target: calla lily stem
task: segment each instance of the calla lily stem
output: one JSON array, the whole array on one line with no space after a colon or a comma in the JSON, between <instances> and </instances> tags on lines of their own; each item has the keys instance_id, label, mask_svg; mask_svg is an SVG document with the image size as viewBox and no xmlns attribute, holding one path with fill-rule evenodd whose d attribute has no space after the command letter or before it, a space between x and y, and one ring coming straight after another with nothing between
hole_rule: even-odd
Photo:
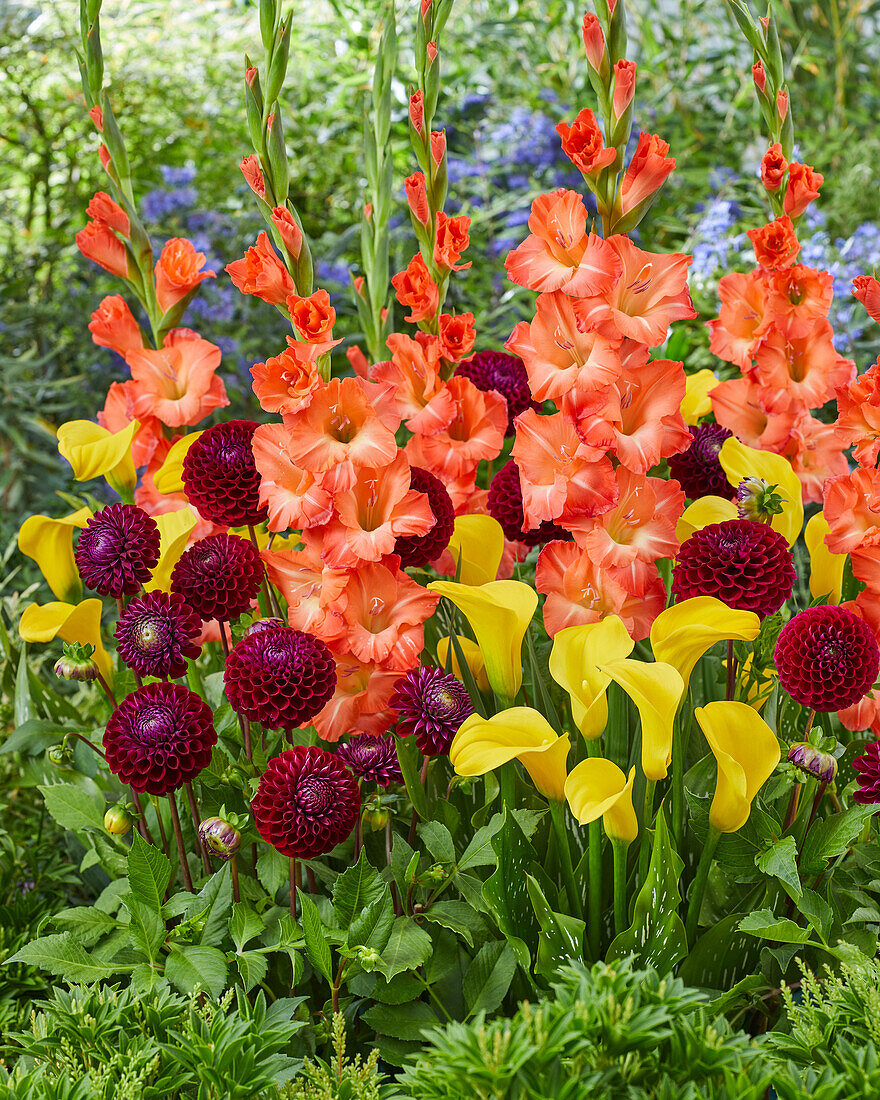
<instances>
[{"instance_id":1,"label":"calla lily stem","mask_svg":"<svg viewBox=\"0 0 880 1100\"><path fill-rule=\"evenodd\" d=\"M575 878L569 839L564 820L564 803L555 801L549 801L551 818L556 837L563 879L570 904L575 916L582 920L584 915L582 895Z\"/></svg>"},{"instance_id":2,"label":"calla lily stem","mask_svg":"<svg viewBox=\"0 0 880 1100\"><path fill-rule=\"evenodd\" d=\"M628 845L620 841L613 841L614 867L614 922L615 934L618 935L628 927L628 922L626 890L627 856Z\"/></svg>"},{"instance_id":3,"label":"calla lily stem","mask_svg":"<svg viewBox=\"0 0 880 1100\"><path fill-rule=\"evenodd\" d=\"M593 959L599 960L599 948L601 917L602 860L601 855L601 822L597 820L588 824L589 911L589 919L587 923L587 937ZM597 740L589 740L587 744L588 756L596 756L600 754Z\"/></svg>"},{"instance_id":4,"label":"calla lily stem","mask_svg":"<svg viewBox=\"0 0 880 1100\"><path fill-rule=\"evenodd\" d=\"M701 854L695 878L690 892L686 924L687 942L692 945L695 939L700 912L715 851L721 836L720 830L710 826L709 833Z\"/></svg>"}]
</instances>

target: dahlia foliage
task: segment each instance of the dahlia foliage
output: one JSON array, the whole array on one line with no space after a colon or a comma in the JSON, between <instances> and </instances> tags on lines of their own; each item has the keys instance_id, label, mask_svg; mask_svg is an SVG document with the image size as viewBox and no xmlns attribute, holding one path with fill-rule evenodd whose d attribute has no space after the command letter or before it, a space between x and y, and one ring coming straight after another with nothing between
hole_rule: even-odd
<instances>
[{"instance_id":1,"label":"dahlia foliage","mask_svg":"<svg viewBox=\"0 0 880 1100\"><path fill-rule=\"evenodd\" d=\"M85 839L114 878L128 860L131 892L140 888L144 860L165 875L153 906L164 922L187 915L168 957L151 946L151 972L183 988L213 950L201 980L273 988L329 984L332 1005L356 1014L399 976L448 955L466 976L494 967L513 997L542 984L560 959L635 954L664 970L686 965L704 986L783 981L792 958L771 943L874 951L877 922L851 899L878 889L853 842L873 843L869 817L880 797L878 661L880 657L880 361L864 373L834 350L831 276L799 263L799 221L824 177L792 159L793 123L775 25L732 3L755 54L754 81L769 143L760 174L772 220L752 230L756 267L721 278L719 316L707 323L716 372L665 357L670 326L684 322L697 341L686 254L651 251L636 232L677 163L663 138L642 131L627 162L639 73L627 54L624 0L597 0L581 27L594 103L557 126L561 146L585 184L535 196L525 237L504 261L509 282L534 293L501 350L483 345L465 299L470 218L447 207L447 138L437 122L442 34L453 0L422 0L416 19L415 75L406 118L415 163L397 196L390 151L397 36L390 5L367 112L361 270L352 277L362 343L350 338L327 291L314 285L312 251L290 193L280 99L292 28L274 0L260 0L265 65L245 68L245 108L254 150L239 165L266 226L244 256L215 273L189 240L168 240L156 259L139 215L121 132L102 81L97 0L83 9L84 87L109 184L89 205L78 248L122 283L93 313L89 330L126 363L95 419L62 425L58 448L86 490L72 515L27 519L19 548L38 562L56 599L25 610L19 633L28 643L71 643L56 671L82 681L91 720L56 733L72 757L109 798L131 800L141 838ZM290 321L290 336L252 367L255 419L225 420L220 348L186 326L186 308L204 280L226 277ZM235 951L222 952L219 926L196 948L186 940L222 874L235 903ZM408 207L414 242L404 270L389 273L388 225L395 200ZM433 1018L422 978L386 996L393 1005ZM880 283L866 274L853 293L880 323ZM386 1009L363 1016L378 1035L399 1039ZM165 901L175 844L185 891ZM132 970L119 946L100 955L110 972ZM274 950L295 960L286 973L267 962ZM101 478L122 503L99 504Z\"/></svg>"}]
</instances>

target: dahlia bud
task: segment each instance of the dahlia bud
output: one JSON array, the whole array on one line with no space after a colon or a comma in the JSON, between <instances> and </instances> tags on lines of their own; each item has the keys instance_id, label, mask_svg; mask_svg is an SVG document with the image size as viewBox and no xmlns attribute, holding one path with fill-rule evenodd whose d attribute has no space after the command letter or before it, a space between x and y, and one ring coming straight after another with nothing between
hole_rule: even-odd
<instances>
[{"instance_id":1,"label":"dahlia bud","mask_svg":"<svg viewBox=\"0 0 880 1100\"><path fill-rule=\"evenodd\" d=\"M73 751L66 738L62 744L53 746L48 750L48 758L52 765L60 769L70 769L74 763Z\"/></svg>"},{"instance_id":2,"label":"dahlia bud","mask_svg":"<svg viewBox=\"0 0 880 1100\"><path fill-rule=\"evenodd\" d=\"M355 948L356 958L363 968L368 971L374 969L381 962L382 956L376 949L364 946L359 946Z\"/></svg>"},{"instance_id":3,"label":"dahlia bud","mask_svg":"<svg viewBox=\"0 0 880 1100\"><path fill-rule=\"evenodd\" d=\"M211 817L202 821L199 827L199 839L206 850L211 854L223 860L228 860L238 852L241 844L241 835L238 829L229 821L221 817Z\"/></svg>"},{"instance_id":4,"label":"dahlia bud","mask_svg":"<svg viewBox=\"0 0 880 1100\"><path fill-rule=\"evenodd\" d=\"M390 814L387 809L380 807L372 807L364 812L362 819L363 824L369 831L380 831L384 829L390 819Z\"/></svg>"},{"instance_id":5,"label":"dahlia bud","mask_svg":"<svg viewBox=\"0 0 880 1100\"><path fill-rule=\"evenodd\" d=\"M63 645L63 653L54 666L55 674L64 679L82 681L94 681L98 675L98 669L91 656L95 651L94 646L86 644L72 643Z\"/></svg>"},{"instance_id":6,"label":"dahlia bud","mask_svg":"<svg viewBox=\"0 0 880 1100\"><path fill-rule=\"evenodd\" d=\"M441 864L434 864L427 869L421 877L422 881L437 884L441 883L447 877L446 872Z\"/></svg>"},{"instance_id":7,"label":"dahlia bud","mask_svg":"<svg viewBox=\"0 0 880 1100\"><path fill-rule=\"evenodd\" d=\"M791 745L788 754L788 762L807 775L818 780L823 783L830 783L835 778L838 768L837 760L830 754L822 751L808 742L797 742Z\"/></svg>"},{"instance_id":8,"label":"dahlia bud","mask_svg":"<svg viewBox=\"0 0 880 1100\"><path fill-rule=\"evenodd\" d=\"M104 816L104 826L107 832L115 836L121 836L129 832L133 825L133 819L126 804L117 804L107 810Z\"/></svg>"},{"instance_id":9,"label":"dahlia bud","mask_svg":"<svg viewBox=\"0 0 880 1100\"><path fill-rule=\"evenodd\" d=\"M243 636L246 637L253 634L257 634L270 629L282 628L287 626L286 622L279 618L265 618L256 620L248 626Z\"/></svg>"},{"instance_id":10,"label":"dahlia bud","mask_svg":"<svg viewBox=\"0 0 880 1100\"><path fill-rule=\"evenodd\" d=\"M736 490L737 507L740 518L769 524L773 516L783 511L783 498L776 492L777 486L768 484L767 480L754 476L747 476L739 484Z\"/></svg>"}]
</instances>

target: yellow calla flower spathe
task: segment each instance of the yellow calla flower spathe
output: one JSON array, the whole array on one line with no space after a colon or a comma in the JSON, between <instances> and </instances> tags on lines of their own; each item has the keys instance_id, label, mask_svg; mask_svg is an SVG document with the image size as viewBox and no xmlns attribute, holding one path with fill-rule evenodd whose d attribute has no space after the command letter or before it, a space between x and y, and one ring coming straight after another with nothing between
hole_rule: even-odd
<instances>
[{"instance_id":1,"label":"yellow calla flower spathe","mask_svg":"<svg viewBox=\"0 0 880 1100\"><path fill-rule=\"evenodd\" d=\"M427 588L449 599L467 618L482 653L489 682L498 698L509 702L514 699L522 683L522 658L521 649L524 636L538 603L538 595L532 587L521 582L512 580L499 580L474 587L451 581L436 581L428 584Z\"/></svg>"},{"instance_id":2,"label":"yellow calla flower spathe","mask_svg":"<svg viewBox=\"0 0 880 1100\"><path fill-rule=\"evenodd\" d=\"M715 794L710 809L710 824L720 832L734 832L740 829L748 819L754 797L773 772L780 760L780 749L776 736L759 714L748 704L729 701L713 701L695 710L695 716L717 761L718 770Z\"/></svg>"},{"instance_id":3,"label":"yellow calla flower spathe","mask_svg":"<svg viewBox=\"0 0 880 1100\"><path fill-rule=\"evenodd\" d=\"M466 585L482 585L495 580L504 550L504 534L500 524L492 516L475 514L455 517L454 529L448 545L448 549L459 571L459 581Z\"/></svg>"},{"instance_id":4,"label":"yellow calla flower spathe","mask_svg":"<svg viewBox=\"0 0 880 1100\"><path fill-rule=\"evenodd\" d=\"M472 676L480 691L489 691L489 683L482 654L479 648L473 640L461 635L455 636L465 662ZM446 668L448 663L450 647L452 651L451 665L453 673L459 680L463 680L462 671L458 659L455 647L451 645L451 640L448 636L440 638L437 644L437 654L441 667Z\"/></svg>"},{"instance_id":5,"label":"yellow calla flower spathe","mask_svg":"<svg viewBox=\"0 0 880 1100\"><path fill-rule=\"evenodd\" d=\"M73 547L73 528L83 528L92 516L91 508L83 507L74 513L57 519L42 515L31 515L21 526L18 537L18 547L21 552L36 562L55 596L62 602L75 603L82 598L82 583L75 563Z\"/></svg>"},{"instance_id":6,"label":"yellow calla flower spathe","mask_svg":"<svg viewBox=\"0 0 880 1100\"><path fill-rule=\"evenodd\" d=\"M184 491L184 485L182 475L184 460L189 449L204 432L195 432L184 436L175 441L170 448L161 467L155 473L153 479L154 486L158 492L164 495Z\"/></svg>"},{"instance_id":7,"label":"yellow calla flower spathe","mask_svg":"<svg viewBox=\"0 0 880 1100\"><path fill-rule=\"evenodd\" d=\"M65 423L58 428L57 435L59 453L70 463L76 481L87 481L102 475L122 496L130 496L136 484L136 475L131 453L133 437L139 426L138 421L132 421L121 431L113 433L91 421L79 420Z\"/></svg>"},{"instance_id":8,"label":"yellow calla flower spathe","mask_svg":"<svg viewBox=\"0 0 880 1100\"><path fill-rule=\"evenodd\" d=\"M638 822L632 802L632 790L636 768L631 768L628 777L614 762L593 756L583 761L572 770L565 784L565 796L573 814L580 824L584 825L602 818L604 829L610 840L630 844L638 835Z\"/></svg>"},{"instance_id":9,"label":"yellow calla flower spathe","mask_svg":"<svg viewBox=\"0 0 880 1100\"><path fill-rule=\"evenodd\" d=\"M681 404L680 409L683 419L688 426L696 425L702 417L707 415L713 410L709 394L720 382L717 376L709 369L702 369L692 375L688 375L686 381L686 394Z\"/></svg>"},{"instance_id":10,"label":"yellow calla flower spathe","mask_svg":"<svg viewBox=\"0 0 880 1100\"><path fill-rule=\"evenodd\" d=\"M597 622L564 628L555 635L549 662L549 674L570 696L574 722L585 739L590 740L599 737L607 724L608 710L606 692L612 676L598 667L601 662L615 661L629 656L634 647L634 643L621 619L613 614Z\"/></svg>"},{"instance_id":11,"label":"yellow calla flower spathe","mask_svg":"<svg viewBox=\"0 0 880 1100\"><path fill-rule=\"evenodd\" d=\"M795 543L802 529L804 513L801 484L788 459L780 455L748 447L732 436L724 442L719 453L719 460L730 484L736 487L747 477L758 477L777 487L776 491L782 498L782 511L772 517L770 526L784 536L790 547Z\"/></svg>"},{"instance_id":12,"label":"yellow calla flower spathe","mask_svg":"<svg viewBox=\"0 0 880 1100\"><path fill-rule=\"evenodd\" d=\"M192 508L185 506L177 510L153 517L160 532L160 552L159 559L150 579L144 586L145 591L161 590L166 592L170 591L171 573L185 550L191 534L197 522L197 517Z\"/></svg>"},{"instance_id":13,"label":"yellow calla flower spathe","mask_svg":"<svg viewBox=\"0 0 880 1100\"><path fill-rule=\"evenodd\" d=\"M810 569L809 586L811 594L814 598L829 596L829 602L835 605L841 603L844 568L848 555L832 553L825 542L826 535L831 531L822 511L810 518L805 527L804 538L810 557Z\"/></svg>"},{"instance_id":14,"label":"yellow calla flower spathe","mask_svg":"<svg viewBox=\"0 0 880 1100\"><path fill-rule=\"evenodd\" d=\"M612 677L635 703L640 715L642 732L641 753L642 770L648 780L657 781L666 778L672 751L674 721L684 690L684 682L679 672L671 665L661 662L649 663L628 659L605 663L601 669Z\"/></svg>"},{"instance_id":15,"label":"yellow calla flower spathe","mask_svg":"<svg viewBox=\"0 0 880 1100\"><path fill-rule=\"evenodd\" d=\"M111 659L103 645L101 634L102 601L97 598L89 598L75 605L64 602L56 602L40 605L34 603L25 609L19 624L19 633L24 641L43 643L53 641L56 637L67 643L77 642L92 645L95 650L93 658L106 684L113 684L113 667Z\"/></svg>"},{"instance_id":16,"label":"yellow calla flower spathe","mask_svg":"<svg viewBox=\"0 0 880 1100\"><path fill-rule=\"evenodd\" d=\"M651 626L650 641L656 661L672 665L679 673L683 682L683 692L687 690L691 674L697 662L710 647L722 640L755 640L760 630L761 620L754 612L731 609L721 601L712 596L698 596L678 603L660 613Z\"/></svg>"},{"instance_id":17,"label":"yellow calla flower spathe","mask_svg":"<svg viewBox=\"0 0 880 1100\"><path fill-rule=\"evenodd\" d=\"M570 743L568 735L558 735L543 715L528 707L514 707L486 719L475 714L466 719L454 737L449 752L450 760L456 773L463 776L481 776L517 758L524 765L539 792L552 801L561 801L564 797L566 778L566 764Z\"/></svg>"},{"instance_id":18,"label":"yellow calla flower spathe","mask_svg":"<svg viewBox=\"0 0 880 1100\"><path fill-rule=\"evenodd\" d=\"M707 495L694 501L685 509L676 525L676 537L682 544L697 531L711 524L733 520L738 518L738 511L736 505L731 501L724 498L711 495Z\"/></svg>"}]
</instances>

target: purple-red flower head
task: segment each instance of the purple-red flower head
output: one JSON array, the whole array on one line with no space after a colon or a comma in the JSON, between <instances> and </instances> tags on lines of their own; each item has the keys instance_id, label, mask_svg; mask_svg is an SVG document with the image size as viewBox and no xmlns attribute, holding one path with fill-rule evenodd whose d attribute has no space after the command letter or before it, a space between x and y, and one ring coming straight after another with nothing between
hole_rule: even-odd
<instances>
[{"instance_id":1,"label":"purple-red flower head","mask_svg":"<svg viewBox=\"0 0 880 1100\"><path fill-rule=\"evenodd\" d=\"M180 595L204 620L232 621L247 610L256 597L263 579L263 566L258 552L249 541L227 533L208 535L185 550L172 572L171 591Z\"/></svg>"},{"instance_id":2,"label":"purple-red flower head","mask_svg":"<svg viewBox=\"0 0 880 1100\"><path fill-rule=\"evenodd\" d=\"M411 467L410 473L411 479L410 488L427 496L429 505L435 518L434 526L423 535L401 536L396 539L394 553L400 556L400 567L423 566L437 559L449 543L454 527L455 513L451 499L443 483L433 473L417 467Z\"/></svg>"},{"instance_id":3,"label":"purple-red flower head","mask_svg":"<svg viewBox=\"0 0 880 1100\"><path fill-rule=\"evenodd\" d=\"M528 408L540 409L540 405L533 401L528 381L528 376L522 359L504 352L490 350L477 353L456 368L455 375L467 377L479 389L485 392L495 391L506 399L508 414L508 422L505 434L509 436L515 433L514 418Z\"/></svg>"},{"instance_id":4,"label":"purple-red flower head","mask_svg":"<svg viewBox=\"0 0 880 1100\"><path fill-rule=\"evenodd\" d=\"M847 608L834 606L810 607L794 616L781 630L775 649L775 660L781 686L799 703L821 712L843 710L855 704L874 685L880 665L880 650L873 633L866 622Z\"/></svg>"},{"instance_id":5,"label":"purple-red flower head","mask_svg":"<svg viewBox=\"0 0 880 1100\"><path fill-rule=\"evenodd\" d=\"M686 496L692 500L708 495L713 495L732 500L737 492L729 482L720 462L719 455L723 442L732 436L731 431L717 424L703 424L690 429L693 442L685 451L668 459L670 475L679 482Z\"/></svg>"},{"instance_id":6,"label":"purple-red flower head","mask_svg":"<svg viewBox=\"0 0 880 1100\"><path fill-rule=\"evenodd\" d=\"M475 710L464 685L453 675L438 668L421 666L410 671L396 684L394 693L389 700L389 706L399 713L398 733L404 736L414 734L419 748L426 757L446 754L458 727Z\"/></svg>"},{"instance_id":7,"label":"purple-red flower head","mask_svg":"<svg viewBox=\"0 0 880 1100\"><path fill-rule=\"evenodd\" d=\"M489 487L487 502L488 512L501 526L507 539L524 543L530 547L553 541L570 541L572 535L551 521L544 521L536 528L526 532L522 530L524 519L523 498L519 470L514 460L510 459L494 476Z\"/></svg>"},{"instance_id":8,"label":"purple-red flower head","mask_svg":"<svg viewBox=\"0 0 880 1100\"><path fill-rule=\"evenodd\" d=\"M158 527L152 517L135 505L113 504L96 513L89 521L79 537L75 553L76 565L85 585L103 596L119 597L137 592L150 577L159 560L160 538Z\"/></svg>"},{"instance_id":9,"label":"purple-red flower head","mask_svg":"<svg viewBox=\"0 0 880 1100\"><path fill-rule=\"evenodd\" d=\"M395 739L389 735L362 734L352 738L337 749L336 756L346 764L358 778L366 782L374 782L386 788L391 782L403 783L403 779L396 751Z\"/></svg>"},{"instance_id":10,"label":"purple-red flower head","mask_svg":"<svg viewBox=\"0 0 880 1100\"><path fill-rule=\"evenodd\" d=\"M219 525L236 527L259 524L267 518L267 509L259 503L260 476L256 468L252 447L252 438L258 425L251 421L239 420L225 422L207 429L188 450L183 463L183 479L186 496L202 517Z\"/></svg>"},{"instance_id":11,"label":"purple-red flower head","mask_svg":"<svg viewBox=\"0 0 880 1100\"><path fill-rule=\"evenodd\" d=\"M155 591L132 599L117 622L116 634L118 654L127 665L142 676L175 679L186 674L188 658L197 658L202 648L193 641L201 633L202 623L200 618L179 595Z\"/></svg>"}]
</instances>

